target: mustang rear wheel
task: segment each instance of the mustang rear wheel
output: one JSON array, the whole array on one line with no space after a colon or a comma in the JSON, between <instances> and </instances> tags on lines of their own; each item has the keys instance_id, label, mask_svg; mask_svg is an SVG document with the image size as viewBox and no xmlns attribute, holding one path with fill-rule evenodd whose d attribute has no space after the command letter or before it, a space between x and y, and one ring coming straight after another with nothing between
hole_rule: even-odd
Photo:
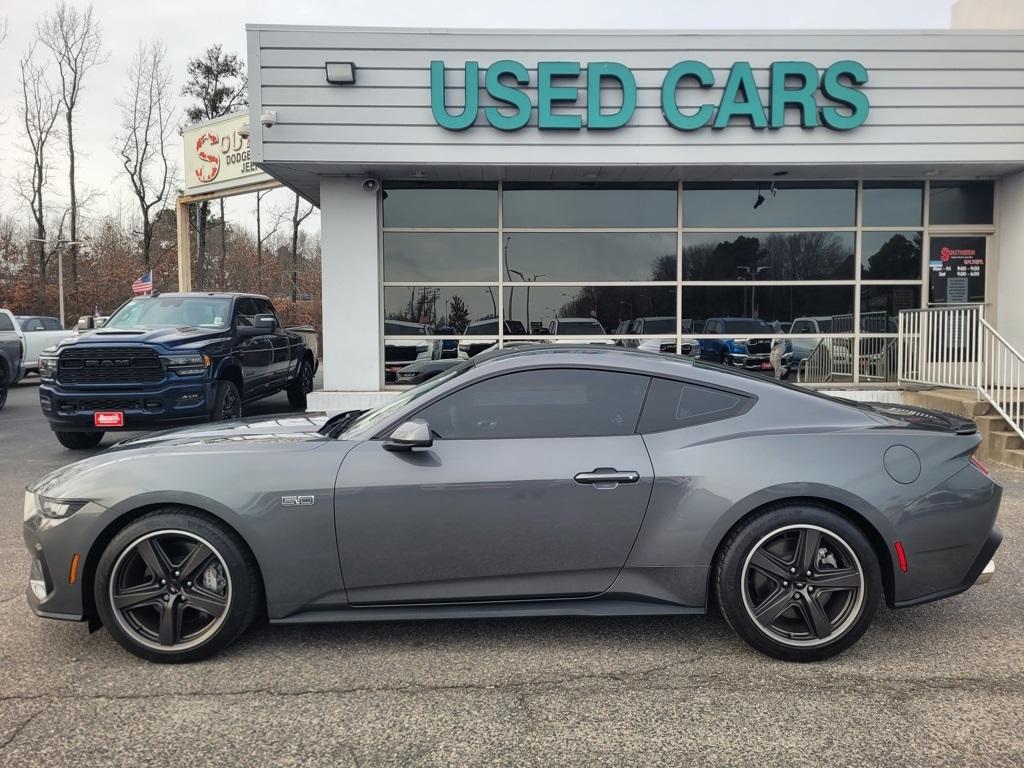
<instances>
[{"instance_id":1,"label":"mustang rear wheel","mask_svg":"<svg viewBox=\"0 0 1024 768\"><path fill-rule=\"evenodd\" d=\"M184 508L167 508L142 517L117 534L101 556L94 585L94 599L102 621L114 638L131 653L155 662L186 662L208 657L230 643L251 624L261 601L260 579L253 559L242 541L230 530L203 514Z\"/></svg>"},{"instance_id":2,"label":"mustang rear wheel","mask_svg":"<svg viewBox=\"0 0 1024 768\"><path fill-rule=\"evenodd\" d=\"M869 542L857 527L833 511L814 505L778 506L750 520L728 536L716 568L716 588L718 600L728 624L748 643L764 653L785 660L807 662L833 657L851 646L864 634L872 620L882 593L879 565Z\"/></svg>"}]
</instances>

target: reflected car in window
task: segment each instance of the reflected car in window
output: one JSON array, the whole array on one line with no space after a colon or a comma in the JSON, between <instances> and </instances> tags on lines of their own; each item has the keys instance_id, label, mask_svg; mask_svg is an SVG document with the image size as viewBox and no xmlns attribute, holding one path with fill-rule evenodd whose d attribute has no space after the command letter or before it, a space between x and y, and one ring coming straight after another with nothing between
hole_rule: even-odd
<instances>
[{"instance_id":1,"label":"reflected car in window","mask_svg":"<svg viewBox=\"0 0 1024 768\"><path fill-rule=\"evenodd\" d=\"M140 436L50 473L26 488L22 531L30 558L28 604L39 616L100 624L129 651L154 662L185 662L209 656L233 642L260 616L281 624L531 616L676 616L700 614L714 604L741 638L761 652L786 660L815 661L838 655L864 635L883 599L890 607L906 607L956 594L990 577L1001 534L995 524L1002 491L973 456L982 439L974 422L949 414L904 406L843 401L718 365L618 348L540 344L476 355L369 411L238 420ZM694 625L676 622L664 631L684 631Z\"/></svg>"},{"instance_id":2,"label":"reflected car in window","mask_svg":"<svg viewBox=\"0 0 1024 768\"><path fill-rule=\"evenodd\" d=\"M491 347L497 342L498 334L498 321L495 317L490 319L480 320L469 323L463 334L469 336L485 336L490 338L477 340L463 340L458 344L459 356L473 357ZM518 320L504 320L504 330L506 336L522 336L529 335L522 322Z\"/></svg>"},{"instance_id":3,"label":"reflected car in window","mask_svg":"<svg viewBox=\"0 0 1024 768\"><path fill-rule=\"evenodd\" d=\"M384 351L385 381L393 384L398 371L406 365L415 361L440 359L442 352L442 341L437 339L410 340L386 338L390 336L427 336L433 334L434 330L429 324L390 320L384 321L385 340Z\"/></svg>"},{"instance_id":4,"label":"reflected car in window","mask_svg":"<svg viewBox=\"0 0 1024 768\"><path fill-rule=\"evenodd\" d=\"M606 336L605 329L596 318L556 318L549 323L548 330L548 336ZM585 343L615 345L615 340L609 339L607 340L594 340ZM571 339L556 339L554 343L581 343Z\"/></svg>"},{"instance_id":5,"label":"reflected car in window","mask_svg":"<svg viewBox=\"0 0 1024 768\"><path fill-rule=\"evenodd\" d=\"M754 318L725 318L709 318L705 323L704 334L734 334L736 338L714 338L701 340L701 357L705 360L738 367L753 371L773 371L771 353L773 342L772 335L777 333L774 326L762 320ZM792 342L786 340L782 363L787 372L791 364L793 352Z\"/></svg>"}]
</instances>

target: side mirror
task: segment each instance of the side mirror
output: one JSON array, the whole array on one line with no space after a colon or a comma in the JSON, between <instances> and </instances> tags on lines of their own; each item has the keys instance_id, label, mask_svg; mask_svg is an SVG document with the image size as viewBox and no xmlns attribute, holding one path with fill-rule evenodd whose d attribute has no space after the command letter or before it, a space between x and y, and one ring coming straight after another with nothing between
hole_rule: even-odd
<instances>
[{"instance_id":1,"label":"side mirror","mask_svg":"<svg viewBox=\"0 0 1024 768\"><path fill-rule=\"evenodd\" d=\"M237 330L239 335L245 337L272 334L276 326L276 320L274 316L270 314L258 314L253 317L253 326L239 326Z\"/></svg>"},{"instance_id":2,"label":"side mirror","mask_svg":"<svg viewBox=\"0 0 1024 768\"><path fill-rule=\"evenodd\" d=\"M433 443L430 426L426 421L419 419L413 419L398 426L384 443L384 450L399 452L410 450L414 448L430 448Z\"/></svg>"},{"instance_id":3,"label":"side mirror","mask_svg":"<svg viewBox=\"0 0 1024 768\"><path fill-rule=\"evenodd\" d=\"M92 316L80 316L76 327L78 331L83 331L92 329L94 327L93 320Z\"/></svg>"}]
</instances>

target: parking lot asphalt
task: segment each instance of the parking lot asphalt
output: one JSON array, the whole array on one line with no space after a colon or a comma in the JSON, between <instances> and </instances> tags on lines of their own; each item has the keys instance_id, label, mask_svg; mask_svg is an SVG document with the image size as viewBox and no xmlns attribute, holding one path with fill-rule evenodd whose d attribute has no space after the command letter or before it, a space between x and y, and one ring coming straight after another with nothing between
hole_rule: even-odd
<instances>
[{"instance_id":1,"label":"parking lot asphalt","mask_svg":"<svg viewBox=\"0 0 1024 768\"><path fill-rule=\"evenodd\" d=\"M150 665L124 652L103 630L90 635L84 625L35 619L24 600L28 563L21 536L22 489L32 479L77 457L57 445L39 411L34 383L15 386L0 417L0 766L207 766L547 765L787 766L1023 766L1024 747L1024 473L995 469L994 476L1006 487L1000 523L1005 535L993 581L956 598L901 611L881 609L869 633L843 657L814 665L791 665L757 655L733 636L718 616L660 618L475 620L296 627L257 626L221 656L185 667ZM250 409L265 414L288 407L281 395Z\"/></svg>"}]
</instances>

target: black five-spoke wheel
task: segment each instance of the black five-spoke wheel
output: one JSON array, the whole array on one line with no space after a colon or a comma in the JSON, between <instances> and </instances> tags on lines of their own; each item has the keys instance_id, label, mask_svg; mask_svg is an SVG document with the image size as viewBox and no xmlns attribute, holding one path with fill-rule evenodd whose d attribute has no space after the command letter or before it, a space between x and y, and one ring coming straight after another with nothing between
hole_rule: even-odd
<instances>
[{"instance_id":1,"label":"black five-spoke wheel","mask_svg":"<svg viewBox=\"0 0 1024 768\"><path fill-rule=\"evenodd\" d=\"M229 644L250 625L263 602L261 581L254 557L237 534L220 521L204 513L185 507L166 507L141 516L118 533L107 546L97 566L93 592L99 617L113 637L132 653L152 661L167 662L191 661L209 656Z\"/></svg>"},{"instance_id":2,"label":"black five-spoke wheel","mask_svg":"<svg viewBox=\"0 0 1024 768\"><path fill-rule=\"evenodd\" d=\"M716 598L728 623L743 639L762 652L791 661L814 661L832 657L854 644L869 627L882 593L880 565L868 539L854 523L834 511L810 502L805 504L787 504L764 510L736 527L726 538L715 565Z\"/></svg>"},{"instance_id":3,"label":"black five-spoke wheel","mask_svg":"<svg viewBox=\"0 0 1024 768\"><path fill-rule=\"evenodd\" d=\"M210 544L194 534L176 530L162 530L145 535L123 551L115 564L110 586L110 600L120 627L140 644L172 650L184 650L194 647L213 635L223 621L231 598L230 576L223 558Z\"/></svg>"},{"instance_id":4,"label":"black five-spoke wheel","mask_svg":"<svg viewBox=\"0 0 1024 768\"><path fill-rule=\"evenodd\" d=\"M799 646L821 645L835 634L839 634L856 618L863 598L864 580L860 563L850 545L837 535L815 525L790 525L772 532L763 537L750 552L744 565L745 582L743 592L744 605L750 616L762 630L779 642Z\"/></svg>"}]
</instances>

